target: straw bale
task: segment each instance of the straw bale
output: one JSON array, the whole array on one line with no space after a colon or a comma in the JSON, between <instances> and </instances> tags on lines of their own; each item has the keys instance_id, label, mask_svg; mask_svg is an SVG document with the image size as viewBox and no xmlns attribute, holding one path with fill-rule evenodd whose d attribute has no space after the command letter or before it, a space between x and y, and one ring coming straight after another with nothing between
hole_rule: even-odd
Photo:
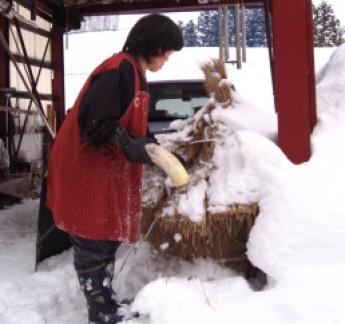
<instances>
[{"instance_id":1,"label":"straw bale","mask_svg":"<svg viewBox=\"0 0 345 324\"><path fill-rule=\"evenodd\" d=\"M258 211L258 204L247 205L236 204L229 207L226 212L215 214L210 214L203 218L202 222L197 223L178 215L171 217L161 217L160 213L161 205L159 205L154 208L144 208L141 226L142 232L156 249L162 252L173 256L177 256L190 261L198 257L211 258L238 270L239 267L246 267L247 259L245 254L247 241L250 230L254 224ZM175 241L175 234L180 235L181 240ZM161 247L164 243L168 247L162 250Z\"/></svg>"},{"instance_id":2,"label":"straw bale","mask_svg":"<svg viewBox=\"0 0 345 324\"><path fill-rule=\"evenodd\" d=\"M208 210L208 202L206 197L204 201L205 215L201 222L194 222L188 218L180 215L175 210L175 215L164 216L164 208L177 201L180 195L185 193L188 189L203 181L209 185L208 176L209 172L214 166L212 162L216 145L221 142L222 133L218 131L218 125L212 119L212 112L218 103L225 109L231 107L231 92L233 88L230 82L226 82L227 76L224 62L217 60L213 60L200 66L205 76L205 87L209 95L214 98L200 111L196 115L185 122L186 128L191 130L188 136L189 142L174 143L173 151L185 158L185 166L191 178L187 188L166 188L163 183L164 176L161 171L150 167L146 168L146 179L143 196L145 199L145 193L151 199L143 200L143 207L141 223L141 231L146 239L158 250L169 255L177 256L187 260L192 260L198 257L211 258L234 269L244 272L248 269L249 263L246 257L246 245L250 231L259 212L258 204L231 204L224 212L211 214ZM176 233L182 239L176 240Z\"/></svg>"}]
</instances>

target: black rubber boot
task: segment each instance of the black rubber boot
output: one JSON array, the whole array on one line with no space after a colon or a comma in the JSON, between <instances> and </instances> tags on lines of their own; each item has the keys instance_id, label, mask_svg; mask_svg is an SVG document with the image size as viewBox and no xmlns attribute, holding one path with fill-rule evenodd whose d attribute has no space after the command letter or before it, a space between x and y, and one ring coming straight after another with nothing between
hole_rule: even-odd
<instances>
[{"instance_id":1,"label":"black rubber boot","mask_svg":"<svg viewBox=\"0 0 345 324\"><path fill-rule=\"evenodd\" d=\"M89 324L113 324L118 323L122 320L122 316L118 315L117 312L119 306L116 302L112 288L112 284L113 268L110 264L102 263L94 266L87 269L77 270L80 286L86 298L87 302L89 317Z\"/></svg>"}]
</instances>

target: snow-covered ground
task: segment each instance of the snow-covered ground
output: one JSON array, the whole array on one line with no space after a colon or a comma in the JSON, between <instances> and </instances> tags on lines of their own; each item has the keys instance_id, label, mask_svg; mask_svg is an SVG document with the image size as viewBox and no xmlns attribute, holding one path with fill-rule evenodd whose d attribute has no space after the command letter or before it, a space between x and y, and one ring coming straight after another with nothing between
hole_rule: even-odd
<instances>
[{"instance_id":1,"label":"snow-covered ground","mask_svg":"<svg viewBox=\"0 0 345 324\"><path fill-rule=\"evenodd\" d=\"M148 243L142 241L132 251L123 245L117 253L115 288L120 298L135 297L133 308L149 315L144 321L128 320L126 324L222 324L226 323L247 324L345 324L345 208L343 202L345 175L345 154L343 148L345 135L345 45L333 53L332 60L319 72L317 85L318 123L312 135L313 154L309 161L300 165L291 164L277 146L268 138L246 124L247 129L237 130L233 136L237 143L236 153L240 160L231 176L239 184L238 191L243 195L250 193L259 203L260 213L250 235L248 246L248 255L251 262L268 274L268 285L261 291L254 291L243 278L226 268L221 267L211 260L200 260L190 263L176 259L166 259L152 251ZM38 271L34 272L36 228L39 201L30 200L0 212L0 324L86 324L86 308L72 265L72 254L69 250L40 264ZM268 57L266 49L248 49L248 61L240 71L229 65L229 79L234 83L242 101L242 108L245 101L263 110L267 114L274 114ZM118 49L98 32L93 41L84 40L75 45L70 38L66 62L68 98L67 102L71 105L82 80L100 60ZM198 77L197 67L199 60L218 54L216 49L188 49L175 53L164 69L166 75L149 75L149 79L160 78ZM327 62L334 49L316 49L315 54L317 71ZM80 60L80 53L83 49L87 53L84 60Z\"/></svg>"}]
</instances>

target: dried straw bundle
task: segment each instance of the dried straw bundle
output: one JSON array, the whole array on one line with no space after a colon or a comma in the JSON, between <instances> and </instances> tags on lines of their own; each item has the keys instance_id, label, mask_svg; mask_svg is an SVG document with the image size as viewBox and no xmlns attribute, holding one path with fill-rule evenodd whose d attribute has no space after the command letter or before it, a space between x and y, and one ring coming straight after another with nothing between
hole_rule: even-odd
<instances>
[{"instance_id":1,"label":"dried straw bundle","mask_svg":"<svg viewBox=\"0 0 345 324\"><path fill-rule=\"evenodd\" d=\"M156 248L162 252L188 260L192 260L196 257L212 258L228 265L232 268L243 272L247 270L248 262L245 255L248 236L258 214L258 204L247 205L235 204L228 206L223 213L209 213L209 203L206 196L203 201L205 216L201 222L197 223L178 214L176 210L174 215L163 217L163 209L173 202L178 200L180 195L186 194L187 189L192 187L201 181L208 182L208 172L213 167L212 162L215 146L222 135L218 131L218 125L212 120L211 111L220 103L224 109L229 108L232 101L231 94L232 85L226 79L226 72L224 63L219 60L213 60L202 65L201 68L205 75L205 87L209 95L215 99L193 117L186 121L185 127L190 128L189 142L176 142L172 150L184 157L187 169L191 179L188 188L172 189L166 190L164 186L164 175L153 167L148 168L144 179L143 196L155 196L154 200L143 200L143 210L141 222L141 230L143 234L152 244Z\"/></svg>"},{"instance_id":2,"label":"dried straw bundle","mask_svg":"<svg viewBox=\"0 0 345 324\"><path fill-rule=\"evenodd\" d=\"M231 91L229 91L229 84L221 81L227 79L227 75L225 65L223 61L218 59L212 59L211 61L203 63L201 66L201 70L202 70L205 76L204 86L207 92L210 96L214 95L215 99L218 103L221 103L223 107L227 107L231 105L232 101L231 95Z\"/></svg>"},{"instance_id":3,"label":"dried straw bundle","mask_svg":"<svg viewBox=\"0 0 345 324\"><path fill-rule=\"evenodd\" d=\"M160 210L153 211L151 208L144 208L141 228L143 233L150 231L148 239L156 249L174 256L180 257L186 260L192 260L196 257L213 258L221 263L225 263L237 269L238 265L246 261L245 252L248 235L258 213L258 208L257 204L247 205L241 205L237 204L231 206L227 212L209 215L204 218L202 222L198 223L177 215L174 217L160 217ZM155 222L152 227L150 226Z\"/></svg>"},{"instance_id":4,"label":"dried straw bundle","mask_svg":"<svg viewBox=\"0 0 345 324\"><path fill-rule=\"evenodd\" d=\"M195 166L195 163L209 160L213 155L214 147L215 143L207 140L214 138L217 130L217 124L212 121L211 113L215 108L215 102L209 102L205 109L194 119L190 119L190 123L194 123L192 134L190 134L191 142L196 143L193 145L188 145L188 143L176 143L182 146L178 149L186 158L189 167ZM231 90L234 90L233 85L228 82L226 70L224 62L218 59L213 59L208 62L203 63L200 67L203 72L205 77L204 84L206 90L209 96L215 99L216 103L221 104L223 108L230 108L232 103Z\"/></svg>"}]
</instances>

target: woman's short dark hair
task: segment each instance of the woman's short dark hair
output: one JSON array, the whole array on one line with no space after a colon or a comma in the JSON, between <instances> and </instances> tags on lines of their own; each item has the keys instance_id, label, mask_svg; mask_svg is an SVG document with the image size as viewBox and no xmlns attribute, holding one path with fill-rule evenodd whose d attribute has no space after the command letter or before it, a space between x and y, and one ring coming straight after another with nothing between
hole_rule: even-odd
<instances>
[{"instance_id":1,"label":"woman's short dark hair","mask_svg":"<svg viewBox=\"0 0 345 324\"><path fill-rule=\"evenodd\" d=\"M151 14L140 18L130 31L126 41L123 47L123 51L131 54L136 57L142 56L147 62L150 62L151 58L162 54L170 50L179 51L183 46L183 36L180 27L168 17L160 14Z\"/></svg>"}]
</instances>

